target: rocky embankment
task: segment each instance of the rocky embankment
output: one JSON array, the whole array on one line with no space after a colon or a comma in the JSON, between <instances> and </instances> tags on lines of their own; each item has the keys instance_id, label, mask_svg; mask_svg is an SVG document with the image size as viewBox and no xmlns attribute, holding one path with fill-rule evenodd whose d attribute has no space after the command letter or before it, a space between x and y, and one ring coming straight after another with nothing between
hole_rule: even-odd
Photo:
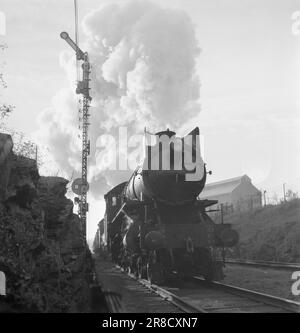
<instances>
[{"instance_id":1,"label":"rocky embankment","mask_svg":"<svg viewBox=\"0 0 300 333\"><path fill-rule=\"evenodd\" d=\"M89 279L94 270L90 252L87 249L80 220L77 215L73 214L73 202L65 197L67 180L57 177L40 177L38 171L35 160L15 155L12 150L13 144L11 136L0 133L0 270L6 274L6 288L7 296L1 300L2 305L11 311L22 312L89 312Z\"/></svg>"}]
</instances>

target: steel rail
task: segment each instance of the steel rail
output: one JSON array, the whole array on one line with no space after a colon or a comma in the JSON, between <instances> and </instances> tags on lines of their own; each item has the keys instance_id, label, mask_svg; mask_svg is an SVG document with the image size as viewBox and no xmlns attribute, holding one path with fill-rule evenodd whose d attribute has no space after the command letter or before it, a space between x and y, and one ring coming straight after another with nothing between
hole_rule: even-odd
<instances>
[{"instance_id":1,"label":"steel rail","mask_svg":"<svg viewBox=\"0 0 300 333\"><path fill-rule=\"evenodd\" d=\"M204 278L198 277L193 277L194 281L206 286L210 288L221 290L231 294L237 295L243 297L268 305L283 309L287 311L296 313L300 313L300 302L298 302L291 300L255 291L239 287L221 283L216 281L208 282L203 279Z\"/></svg>"},{"instance_id":2,"label":"steel rail","mask_svg":"<svg viewBox=\"0 0 300 333\"><path fill-rule=\"evenodd\" d=\"M284 270L300 270L300 263L288 263L282 262L264 261L244 260L240 259L236 260L237 259L228 259L224 262L227 264L234 265L247 266L251 267L270 268Z\"/></svg>"},{"instance_id":3,"label":"steel rail","mask_svg":"<svg viewBox=\"0 0 300 333\"><path fill-rule=\"evenodd\" d=\"M111 291L105 291L103 292L109 312L110 313L121 313L123 312L123 308L121 300L122 298L122 296L118 293Z\"/></svg>"},{"instance_id":4,"label":"steel rail","mask_svg":"<svg viewBox=\"0 0 300 333\"><path fill-rule=\"evenodd\" d=\"M203 278L195 276L191 280L205 288L215 290L219 290L227 294L229 294L253 301L271 307L287 311L287 312L300 313L300 302L278 297L271 295L231 285L230 285L215 281L208 282ZM171 292L144 279L138 279L133 274L127 273L123 270L126 274L165 300L171 303L182 311L188 313L208 313L219 309L213 307L207 308L202 303L201 307L193 305L183 299L177 295ZM201 292L199 296L201 300ZM226 313L229 310L228 307ZM232 312L235 312L233 308Z\"/></svg>"},{"instance_id":5,"label":"steel rail","mask_svg":"<svg viewBox=\"0 0 300 333\"><path fill-rule=\"evenodd\" d=\"M144 279L140 279L133 275L125 271L124 269L117 265L117 267L130 277L138 282L148 289L156 294L165 300L169 302L182 311L186 313L206 313L206 311L200 307L196 307L186 302L178 296L165 289L154 284L152 284L148 281Z\"/></svg>"},{"instance_id":6,"label":"steel rail","mask_svg":"<svg viewBox=\"0 0 300 333\"><path fill-rule=\"evenodd\" d=\"M184 312L189 313L208 313L203 308L197 307L190 304L178 296L163 288L153 284L150 284L147 280L141 279L143 280L136 280L138 281L143 285L167 301L171 303L178 308Z\"/></svg>"}]
</instances>

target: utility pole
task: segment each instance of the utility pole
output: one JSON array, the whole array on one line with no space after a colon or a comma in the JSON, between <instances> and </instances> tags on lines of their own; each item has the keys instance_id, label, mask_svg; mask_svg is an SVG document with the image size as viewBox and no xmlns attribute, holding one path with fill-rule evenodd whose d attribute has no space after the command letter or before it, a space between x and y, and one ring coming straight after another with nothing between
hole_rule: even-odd
<instances>
[{"instance_id":1,"label":"utility pole","mask_svg":"<svg viewBox=\"0 0 300 333\"><path fill-rule=\"evenodd\" d=\"M223 203L220 204L221 218L221 223L223 226L224 222L224 216ZM222 250L222 256L223 264L225 264L225 248L223 245Z\"/></svg>"},{"instance_id":2,"label":"utility pole","mask_svg":"<svg viewBox=\"0 0 300 333\"><path fill-rule=\"evenodd\" d=\"M222 202L220 206L221 216L221 224L224 224L224 215L223 204Z\"/></svg>"},{"instance_id":3,"label":"utility pole","mask_svg":"<svg viewBox=\"0 0 300 333\"><path fill-rule=\"evenodd\" d=\"M284 202L286 202L286 198L285 185L287 184L283 183L283 192L284 198Z\"/></svg>"},{"instance_id":4,"label":"utility pole","mask_svg":"<svg viewBox=\"0 0 300 333\"><path fill-rule=\"evenodd\" d=\"M76 179L73 183L72 188L74 193L80 196L79 210L79 214L84 232L85 242L86 240L86 223L88 208L87 198L87 194L89 186L87 181L88 161L88 157L90 153L90 143L88 139L89 111L90 103L92 99L89 92L90 90L89 86L90 78L89 79L91 65L90 64L88 54L87 52L83 52L75 42L69 37L68 33L62 32L60 35L73 49L76 53L77 61L83 61L82 68L83 72L81 81L78 81L77 86L76 93L83 95L82 120L82 172L81 179Z\"/></svg>"},{"instance_id":5,"label":"utility pole","mask_svg":"<svg viewBox=\"0 0 300 333\"><path fill-rule=\"evenodd\" d=\"M264 190L263 192L264 200L264 206L266 206L266 192L268 191Z\"/></svg>"}]
</instances>

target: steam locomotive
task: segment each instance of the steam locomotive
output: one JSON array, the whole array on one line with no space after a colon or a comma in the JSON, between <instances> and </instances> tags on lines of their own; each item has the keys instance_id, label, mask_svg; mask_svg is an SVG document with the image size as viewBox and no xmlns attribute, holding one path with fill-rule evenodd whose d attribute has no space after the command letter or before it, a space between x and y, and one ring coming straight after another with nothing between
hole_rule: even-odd
<instances>
[{"instance_id":1,"label":"steam locomotive","mask_svg":"<svg viewBox=\"0 0 300 333\"><path fill-rule=\"evenodd\" d=\"M94 242L96 248L105 247L110 254L113 261L140 278L146 278L152 283L161 284L176 274L183 277L196 275L201 275L208 280L219 280L223 278L223 264L222 253L224 248L234 246L238 241L238 233L232 229L230 224L215 224L205 210L218 202L214 200L199 200L199 196L205 185L207 172L200 153L200 147L199 128L196 128L185 137L177 137L175 132L168 130L151 135L145 134L144 155L143 161L136 169L128 181L120 184L112 189L104 196L106 203L106 211L104 219L100 223Z\"/></svg>"}]
</instances>

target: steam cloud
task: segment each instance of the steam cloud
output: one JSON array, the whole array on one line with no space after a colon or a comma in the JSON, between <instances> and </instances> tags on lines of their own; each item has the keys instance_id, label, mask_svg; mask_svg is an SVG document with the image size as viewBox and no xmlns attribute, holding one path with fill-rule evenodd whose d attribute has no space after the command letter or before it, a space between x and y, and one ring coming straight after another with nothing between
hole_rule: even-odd
<instances>
[{"instance_id":1,"label":"steam cloud","mask_svg":"<svg viewBox=\"0 0 300 333\"><path fill-rule=\"evenodd\" d=\"M129 173L125 171L108 171L107 166L109 151L103 148L99 149L99 137L108 134L117 136L119 126L127 126L128 135L141 133L146 126L150 131L163 130L169 127L176 130L183 125L185 121L195 116L199 111L199 82L195 68L197 57L200 51L196 40L194 27L189 17L182 10L166 9L147 1L134 1L121 6L112 3L93 11L84 18L83 25L86 43L80 47L88 52L92 63L91 86L92 102L89 133L91 144L91 153L89 161L89 171L91 190L94 196L103 195L110 187L128 179ZM61 56L61 63L70 78L70 87L62 90L55 96L52 107L42 112L39 121L39 136L46 144L59 170L69 178L74 171L80 173L81 157L77 112L78 108L74 96L74 56L69 53Z\"/></svg>"}]
</instances>

